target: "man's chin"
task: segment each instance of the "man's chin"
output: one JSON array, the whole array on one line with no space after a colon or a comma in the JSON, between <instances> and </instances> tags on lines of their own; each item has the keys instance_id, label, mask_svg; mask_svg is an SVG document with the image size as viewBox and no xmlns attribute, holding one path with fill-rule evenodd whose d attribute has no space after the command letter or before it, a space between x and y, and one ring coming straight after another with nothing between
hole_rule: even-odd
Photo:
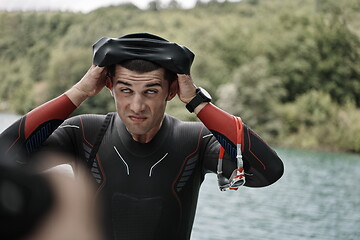
<instances>
[{"instance_id":1,"label":"man's chin","mask_svg":"<svg viewBox=\"0 0 360 240\"><path fill-rule=\"evenodd\" d=\"M140 136L145 135L146 135L148 131L142 128L131 126L126 126L128 132L132 135Z\"/></svg>"}]
</instances>

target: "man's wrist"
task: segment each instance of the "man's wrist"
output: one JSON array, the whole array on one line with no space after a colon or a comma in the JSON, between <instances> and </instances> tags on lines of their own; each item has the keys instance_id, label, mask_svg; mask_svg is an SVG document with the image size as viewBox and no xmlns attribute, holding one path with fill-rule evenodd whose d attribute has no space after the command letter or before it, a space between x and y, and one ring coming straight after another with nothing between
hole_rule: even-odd
<instances>
[{"instance_id":1,"label":"man's wrist","mask_svg":"<svg viewBox=\"0 0 360 240\"><path fill-rule=\"evenodd\" d=\"M187 104L196 96L196 92L194 90L194 95L191 97L181 101L186 104Z\"/></svg>"},{"instance_id":2,"label":"man's wrist","mask_svg":"<svg viewBox=\"0 0 360 240\"><path fill-rule=\"evenodd\" d=\"M74 105L78 107L83 101L85 101L88 97L87 93L81 90L75 86L74 86L71 88L66 92L65 93Z\"/></svg>"},{"instance_id":3,"label":"man's wrist","mask_svg":"<svg viewBox=\"0 0 360 240\"><path fill-rule=\"evenodd\" d=\"M204 102L200 104L194 109L194 113L197 115L205 106L209 104L209 102Z\"/></svg>"}]
</instances>

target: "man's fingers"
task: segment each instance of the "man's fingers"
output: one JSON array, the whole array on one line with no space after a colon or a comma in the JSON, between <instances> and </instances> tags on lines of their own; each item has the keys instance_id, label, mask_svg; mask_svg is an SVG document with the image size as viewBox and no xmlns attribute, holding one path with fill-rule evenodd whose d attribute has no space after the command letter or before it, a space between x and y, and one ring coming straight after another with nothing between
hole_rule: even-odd
<instances>
[{"instance_id":1,"label":"man's fingers","mask_svg":"<svg viewBox=\"0 0 360 240\"><path fill-rule=\"evenodd\" d=\"M178 92L179 97L182 102L187 103L195 96L196 92L196 87L190 75L182 74L178 74L179 89Z\"/></svg>"},{"instance_id":2,"label":"man's fingers","mask_svg":"<svg viewBox=\"0 0 360 240\"><path fill-rule=\"evenodd\" d=\"M186 74L177 74L178 76L179 81L184 83L189 82L193 83L191 76Z\"/></svg>"},{"instance_id":3,"label":"man's fingers","mask_svg":"<svg viewBox=\"0 0 360 240\"><path fill-rule=\"evenodd\" d=\"M89 70L88 72L95 78L99 78L98 79L102 77L106 76L107 71L105 67L100 67L96 65L92 65Z\"/></svg>"}]
</instances>

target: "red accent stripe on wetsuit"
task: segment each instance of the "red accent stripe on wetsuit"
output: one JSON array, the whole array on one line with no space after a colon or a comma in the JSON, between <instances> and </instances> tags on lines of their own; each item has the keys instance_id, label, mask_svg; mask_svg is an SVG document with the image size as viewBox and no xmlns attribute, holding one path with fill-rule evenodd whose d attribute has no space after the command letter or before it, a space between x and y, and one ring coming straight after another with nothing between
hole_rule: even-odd
<instances>
[{"instance_id":1,"label":"red accent stripe on wetsuit","mask_svg":"<svg viewBox=\"0 0 360 240\"><path fill-rule=\"evenodd\" d=\"M197 116L211 132L213 130L227 137L236 147L237 142L237 133L236 128L237 130L236 122L234 116L224 111L210 103L205 106L197 115ZM240 143L243 149L244 147L244 131L242 122L240 128L241 139Z\"/></svg>"},{"instance_id":2,"label":"red accent stripe on wetsuit","mask_svg":"<svg viewBox=\"0 0 360 240\"><path fill-rule=\"evenodd\" d=\"M16 143L21 137L21 128L24 117L23 119L22 117L18 127L18 136L17 138L10 146L6 151L7 154L9 151Z\"/></svg>"},{"instance_id":3,"label":"red accent stripe on wetsuit","mask_svg":"<svg viewBox=\"0 0 360 240\"><path fill-rule=\"evenodd\" d=\"M197 153L200 145L200 142L202 134L204 127L202 127L199 133L198 137L198 141L196 149L191 153L185 157L179 172L178 173L175 179L172 184L172 192L177 201L179 205L180 210L179 213L179 222L178 229L180 228L180 224L182 219L182 203L180 199L178 194L175 189L176 187L176 182L180 179L181 175L182 174L185 167L186 163L190 156L191 156Z\"/></svg>"},{"instance_id":4,"label":"red accent stripe on wetsuit","mask_svg":"<svg viewBox=\"0 0 360 240\"><path fill-rule=\"evenodd\" d=\"M26 117L24 133L26 139L35 131L37 127L46 122L54 119L65 120L76 108L76 107L67 96L64 94L36 108L27 114Z\"/></svg>"}]
</instances>

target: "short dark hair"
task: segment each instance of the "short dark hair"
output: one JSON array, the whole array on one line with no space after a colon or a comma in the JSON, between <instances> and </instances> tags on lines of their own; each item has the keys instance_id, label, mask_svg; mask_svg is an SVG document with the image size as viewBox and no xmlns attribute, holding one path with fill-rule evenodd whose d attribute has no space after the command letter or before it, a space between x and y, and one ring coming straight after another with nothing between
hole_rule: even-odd
<instances>
[{"instance_id":1,"label":"short dark hair","mask_svg":"<svg viewBox=\"0 0 360 240\"><path fill-rule=\"evenodd\" d=\"M134 71L140 73L144 73L153 71L161 68L161 66L153 62L141 59L134 59L130 60L126 60L118 64L121 66L131 71ZM164 68L165 69L164 76L165 80L169 81L169 85L174 81L177 79L177 74L169 70ZM115 71L116 65L112 65L108 66L108 73L110 77L114 77L115 75Z\"/></svg>"}]
</instances>

